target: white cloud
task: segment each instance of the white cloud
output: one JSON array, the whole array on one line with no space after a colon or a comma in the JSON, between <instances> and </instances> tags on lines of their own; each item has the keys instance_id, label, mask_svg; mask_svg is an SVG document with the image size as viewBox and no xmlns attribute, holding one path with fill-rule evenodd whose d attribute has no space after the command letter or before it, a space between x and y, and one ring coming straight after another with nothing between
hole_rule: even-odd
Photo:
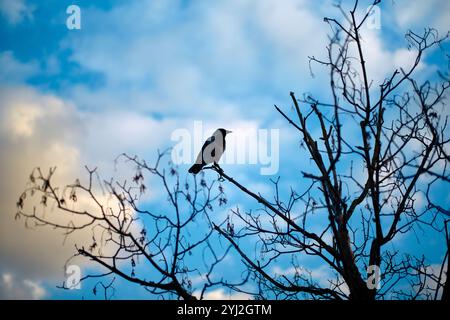
<instances>
[{"instance_id":1,"label":"white cloud","mask_svg":"<svg viewBox=\"0 0 450 320\"><path fill-rule=\"evenodd\" d=\"M223 288L219 288L219 289L212 290L205 293L203 298L206 300L248 300L252 298L251 296L245 293L237 292L226 292ZM193 295L198 297L200 296L200 292L194 292Z\"/></svg>"},{"instance_id":2,"label":"white cloud","mask_svg":"<svg viewBox=\"0 0 450 320\"><path fill-rule=\"evenodd\" d=\"M0 90L1 99L0 104L0 172L2 177L0 184L0 269L13 270L32 279L45 277L62 280L64 263L74 252L74 243L90 245L92 241L90 230L77 233L68 238L64 246L62 232L48 228L25 229L23 220L15 221L16 201L23 190L31 170L38 166L47 171L49 167L56 166L55 184L62 185L72 183L77 178L84 182L86 176L85 163L92 168L98 166L103 179L116 175L114 171L114 158L122 152L150 155L153 160L161 137L155 133L170 132L173 122L159 122L132 112L108 113L82 113L72 104L56 96L39 92L29 87L3 86ZM92 203L81 197L77 205L92 210ZM124 176L130 172L125 170L119 173ZM49 208L46 214L50 215L54 212ZM58 215L52 215L58 219L64 219Z\"/></svg>"},{"instance_id":3,"label":"white cloud","mask_svg":"<svg viewBox=\"0 0 450 320\"><path fill-rule=\"evenodd\" d=\"M449 15L450 9L450 2L446 0L413 1L402 0L394 3L393 6L396 20L399 26L404 29L414 29L418 31L425 27L432 27L437 29L440 33L444 34L450 31Z\"/></svg>"},{"instance_id":4,"label":"white cloud","mask_svg":"<svg viewBox=\"0 0 450 320\"><path fill-rule=\"evenodd\" d=\"M315 52L326 38L327 25L322 22L321 13L309 9L304 0L282 2L268 1L220 1L213 4L193 3L181 8L178 1L170 1L156 8L158 1L134 1L107 11L88 9L84 11L84 18L89 26L89 33L69 35L64 45L72 50L72 59L86 70L101 73L105 78L105 86L94 90L84 86L67 89L70 96L90 108L114 107L122 108L126 105L138 110L145 110L173 117L187 117L201 119L219 118L223 121L244 115L273 113L271 95L277 91L287 95L290 90L302 84L307 85L308 69L307 55ZM309 35L314 32L316 41L312 43Z\"/></svg>"},{"instance_id":5,"label":"white cloud","mask_svg":"<svg viewBox=\"0 0 450 320\"><path fill-rule=\"evenodd\" d=\"M425 283L422 293L424 294L428 294L434 297L435 292L438 284L437 280L439 279L442 266L441 264L433 264L425 268L421 268L421 277L420 275L421 281ZM440 285L440 289L437 296L439 300L443 290L443 284L445 284L446 278L447 263L445 262ZM420 289L419 287L416 287L416 291Z\"/></svg>"},{"instance_id":6,"label":"white cloud","mask_svg":"<svg viewBox=\"0 0 450 320\"><path fill-rule=\"evenodd\" d=\"M0 299L11 300L21 300L25 299L38 300L45 298L48 294L46 289L42 285L40 282L36 282L29 279L20 279L16 277L10 273L2 273L0 280Z\"/></svg>"},{"instance_id":7,"label":"white cloud","mask_svg":"<svg viewBox=\"0 0 450 320\"><path fill-rule=\"evenodd\" d=\"M378 91L379 86L386 77L390 77L396 69L399 70L402 68L406 70L410 69L415 61L417 55L417 51L412 49L408 50L405 48L406 42L398 49L392 50L387 49L385 44L381 37L381 35L378 30L367 30L363 38L365 57L367 61L369 80L373 80L372 88ZM423 70L425 67L424 62L420 62L415 72Z\"/></svg>"},{"instance_id":8,"label":"white cloud","mask_svg":"<svg viewBox=\"0 0 450 320\"><path fill-rule=\"evenodd\" d=\"M46 171L51 166L58 166L55 183L72 183L82 172L80 152L76 142L80 137L82 126L77 116L75 108L54 96L42 94L28 87L0 87L0 93L2 99L0 103L0 147L2 151L0 155L0 171L2 178L0 184L0 253L2 258L0 262L0 270L14 270L17 277L23 277L31 280L23 284L39 295L39 287L34 285L33 279L45 278L62 280L64 273L63 268L65 261L74 253L73 240L90 239L90 236L80 235L75 238L69 238L64 246L62 232L42 228L26 229L23 220L14 221L16 209L15 204L24 187L33 167L40 166Z\"/></svg>"},{"instance_id":9,"label":"white cloud","mask_svg":"<svg viewBox=\"0 0 450 320\"><path fill-rule=\"evenodd\" d=\"M7 20L10 24L15 25L25 20L30 20L33 18L33 14L34 8L28 4L27 4L25 0L0 0L0 12Z\"/></svg>"},{"instance_id":10,"label":"white cloud","mask_svg":"<svg viewBox=\"0 0 450 320\"><path fill-rule=\"evenodd\" d=\"M293 276L297 274L319 284L319 285L325 288L330 287L330 281L334 280L334 276L329 266L327 265L323 265L315 268L297 268L292 266L284 269L279 266L273 266L272 272L277 276Z\"/></svg>"},{"instance_id":11,"label":"white cloud","mask_svg":"<svg viewBox=\"0 0 450 320\"><path fill-rule=\"evenodd\" d=\"M303 0L275 1L218 1L213 4L193 3L183 7L175 0L162 5L154 1L133 1L108 10L88 9L83 12L90 33L70 34L63 44L72 51L71 59L87 71L97 72L104 76L104 86L93 89L83 85L67 88L66 94L81 106L91 109L110 108L131 108L167 117L209 120L217 117L223 121L246 117L270 118L274 113L272 105L291 90L312 91L318 90L323 95L323 80L310 78L308 56L324 57L329 27L323 20L324 16L338 17L340 13L329 3L312 6L309 2ZM378 90L378 85L397 68L410 66L414 58L414 51L408 51L404 42L393 48L388 46L381 30L363 29L363 39L370 80L374 80L372 87ZM320 77L319 68L315 64L313 72Z\"/></svg>"}]
</instances>

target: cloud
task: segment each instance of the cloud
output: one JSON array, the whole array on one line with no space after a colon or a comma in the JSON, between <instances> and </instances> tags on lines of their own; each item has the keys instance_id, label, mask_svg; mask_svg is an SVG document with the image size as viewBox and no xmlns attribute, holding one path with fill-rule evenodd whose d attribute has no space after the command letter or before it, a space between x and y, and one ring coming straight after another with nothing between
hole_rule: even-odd
<instances>
[{"instance_id":1,"label":"cloud","mask_svg":"<svg viewBox=\"0 0 450 320\"><path fill-rule=\"evenodd\" d=\"M323 265L318 267L309 269L299 268L292 266L284 269L279 266L274 266L272 271L277 277L286 276L291 276L298 275L303 277L315 283L320 284L318 285L326 288L330 286L330 281L335 279L335 275L331 269L328 265Z\"/></svg>"},{"instance_id":2,"label":"cloud","mask_svg":"<svg viewBox=\"0 0 450 320\"><path fill-rule=\"evenodd\" d=\"M45 171L50 166L59 165L58 176L67 182L74 181L76 175L80 174L80 160L79 151L75 144L80 127L80 123L72 115L74 111L73 107L50 95L42 95L32 89L25 87L0 87L0 93L2 100L0 104L1 124L0 135L0 171L2 178L0 185L0 252L2 257L0 265L3 270L14 270L19 274L23 274L30 278L42 276L54 277L63 275L62 267L65 261L73 251L70 241L66 246L62 246L62 235L57 232L44 232L44 230L26 230L22 222L14 222L15 204L20 193L24 190L28 175L34 167L41 166Z\"/></svg>"},{"instance_id":3,"label":"cloud","mask_svg":"<svg viewBox=\"0 0 450 320\"><path fill-rule=\"evenodd\" d=\"M47 290L42 285L40 282L36 282L29 279L19 279L13 275L9 273L2 273L0 279L0 299L5 300L39 300L45 298L48 294Z\"/></svg>"},{"instance_id":4,"label":"cloud","mask_svg":"<svg viewBox=\"0 0 450 320\"><path fill-rule=\"evenodd\" d=\"M38 166L47 171L49 167L58 166L54 180L57 185L72 183L77 178L86 177L83 163L107 162L109 153L102 157L102 145L110 145L110 141L115 139L113 129L108 137L92 141L92 148L87 142L97 131L92 128L99 128L99 122L86 122L74 106L53 95L43 94L30 87L0 87L2 99L0 103L1 124L0 135L0 146L2 150L0 157L0 170L2 177L0 184L0 251L2 258L0 265L4 270L15 270L30 277L54 277L63 274L63 265L74 251L73 244L91 239L89 235L81 233L69 239L64 246L61 232L44 228L37 228L33 230L25 229L23 222L14 221L15 205L18 197L25 188L25 184L32 169ZM118 150L127 143L123 140L119 140ZM107 168L103 168L105 175L112 174ZM125 133L116 128L118 136ZM134 135L129 133L128 138L133 140ZM92 152L88 155L84 153L86 149ZM97 152L93 152L93 146L97 146ZM82 206L88 207L89 203L82 204ZM110 167L114 158L111 156Z\"/></svg>"},{"instance_id":5,"label":"cloud","mask_svg":"<svg viewBox=\"0 0 450 320\"><path fill-rule=\"evenodd\" d=\"M89 33L70 33L62 45L70 51L70 60L80 65L83 70L101 75L104 80L103 84L94 88L86 84L66 88L65 94L82 106L93 110L130 107L162 117L204 120L218 119L229 121L238 118L255 118L272 121L274 113L272 105L279 102L291 90L311 91L324 96L322 75L317 65L312 65L317 78L311 80L308 60L308 56L324 57L329 27L323 20L324 16L338 17L340 13L329 3L314 6L305 0L273 1L218 1L208 5L198 2L182 5L180 1L173 0L162 3L154 1L133 1L108 9L87 8L83 12L84 23ZM364 51L373 88L377 89L379 84L397 68L410 66L414 59L414 51L406 50L406 44L393 48L384 36L385 29L379 30L363 28Z\"/></svg>"},{"instance_id":6,"label":"cloud","mask_svg":"<svg viewBox=\"0 0 450 320\"><path fill-rule=\"evenodd\" d=\"M414 29L417 31L425 27L432 27L437 29L440 33L444 34L450 31L449 17L448 13L450 12L450 3L445 0L432 0L428 1L400 1L393 4L395 12L395 18L399 26L404 29Z\"/></svg>"},{"instance_id":7,"label":"cloud","mask_svg":"<svg viewBox=\"0 0 450 320\"><path fill-rule=\"evenodd\" d=\"M299 85L306 85L309 74L307 56L322 48L321 40L326 40L327 25L322 22L321 12L308 9L304 0L283 2L267 1L219 1L212 4L197 2L182 6L179 1L168 1L161 5L154 1L134 1L107 10L87 9L83 11L84 23L89 33L69 34L63 45L70 50L72 61L78 64L85 70L101 74L105 78L104 86L94 89L85 85L67 89L68 95L90 108L122 108L130 105L136 110L143 110L159 114L166 117L186 117L197 119L231 119L243 116L272 114L273 92L285 94ZM312 31L317 35L313 44L309 36Z\"/></svg>"},{"instance_id":8,"label":"cloud","mask_svg":"<svg viewBox=\"0 0 450 320\"><path fill-rule=\"evenodd\" d=\"M443 264L445 265L439 264L433 264L426 267L421 267L420 272L420 279L421 283L424 283L423 287L415 286L415 291L421 291L421 294L428 295L434 298L435 293L438 286L438 281L440 277L439 292L437 292L437 299L441 299L442 294L443 290L443 286L445 283L447 278L446 277L447 263ZM441 276L441 268L443 272Z\"/></svg>"},{"instance_id":9,"label":"cloud","mask_svg":"<svg viewBox=\"0 0 450 320\"><path fill-rule=\"evenodd\" d=\"M30 20L33 18L33 14L34 8L28 4L27 4L25 0L0 0L0 11L1 15L5 17L8 22L12 25L16 25L26 20Z\"/></svg>"},{"instance_id":10,"label":"cloud","mask_svg":"<svg viewBox=\"0 0 450 320\"><path fill-rule=\"evenodd\" d=\"M12 51L5 51L0 53L0 83L19 83L23 82L31 77L35 75L39 72L39 66L37 62L33 61L25 63L17 60Z\"/></svg>"},{"instance_id":11,"label":"cloud","mask_svg":"<svg viewBox=\"0 0 450 320\"><path fill-rule=\"evenodd\" d=\"M227 293L223 288L218 288L220 289L217 289L206 292L203 298L206 300L248 300L252 298L251 295L245 294L247 293L235 292L231 293L231 292ZM194 292L194 296L200 297L200 292Z\"/></svg>"},{"instance_id":12,"label":"cloud","mask_svg":"<svg viewBox=\"0 0 450 320\"><path fill-rule=\"evenodd\" d=\"M406 47L406 42L403 42L403 46L393 50L387 48L387 44L383 39L380 30L372 29L373 30L363 28L362 39L363 52L365 57L369 82L372 81L371 87L373 90L377 90L385 78L391 76L396 69L399 70L402 68L406 70L410 69L415 61L417 54L417 50L408 50ZM426 65L421 61L417 67L416 72L425 69ZM356 47L352 46L352 53L356 58L357 54ZM356 70L360 70L358 65Z\"/></svg>"},{"instance_id":13,"label":"cloud","mask_svg":"<svg viewBox=\"0 0 450 320\"><path fill-rule=\"evenodd\" d=\"M49 167L57 166L54 184L61 185L72 183L77 178L84 182L86 175L84 163L92 167L99 166L102 177L107 178L116 175L114 168L114 159L120 152L143 153L154 156L160 140L158 133L169 132L174 123L154 121L151 117L140 116L132 112L108 113L93 114L80 112L74 105L54 95L42 93L28 86L0 86L0 119L0 173L2 177L0 186L0 270L14 270L19 275L26 275L29 279L43 278L62 280L64 263L74 252L74 244L90 244L92 240L90 230L74 234L63 244L63 236L61 231L41 227L26 229L23 221L15 221L15 204L19 196L26 186L25 184L32 169L38 166L47 171ZM78 206L92 210L92 202L80 197ZM119 173L124 176L130 172L125 169ZM53 211L49 207L46 215L52 215ZM100 199L107 201L100 194ZM58 220L63 218L54 215Z\"/></svg>"}]
</instances>

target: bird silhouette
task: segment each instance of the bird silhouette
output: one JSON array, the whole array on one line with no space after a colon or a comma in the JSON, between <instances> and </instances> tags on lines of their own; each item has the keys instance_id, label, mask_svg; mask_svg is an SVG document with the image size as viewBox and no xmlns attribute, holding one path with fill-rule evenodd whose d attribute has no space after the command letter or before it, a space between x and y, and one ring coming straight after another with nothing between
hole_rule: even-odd
<instances>
[{"instance_id":1,"label":"bird silhouette","mask_svg":"<svg viewBox=\"0 0 450 320\"><path fill-rule=\"evenodd\" d=\"M202 170L205 165L212 163L217 163L224 152L226 145L225 138L227 134L231 133L231 131L221 128L220 128L215 131L213 135L207 139L203 145L201 150L198 155L195 163L188 171L189 173L196 174Z\"/></svg>"}]
</instances>

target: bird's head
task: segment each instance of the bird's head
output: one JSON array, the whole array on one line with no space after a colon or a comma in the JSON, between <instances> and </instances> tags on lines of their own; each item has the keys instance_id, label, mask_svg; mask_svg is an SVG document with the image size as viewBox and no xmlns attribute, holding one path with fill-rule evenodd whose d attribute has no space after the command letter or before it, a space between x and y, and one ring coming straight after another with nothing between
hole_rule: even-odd
<instances>
[{"instance_id":1,"label":"bird's head","mask_svg":"<svg viewBox=\"0 0 450 320\"><path fill-rule=\"evenodd\" d=\"M232 132L232 131L224 129L225 128L221 128L217 129L215 133L222 135L224 137L228 134Z\"/></svg>"}]
</instances>

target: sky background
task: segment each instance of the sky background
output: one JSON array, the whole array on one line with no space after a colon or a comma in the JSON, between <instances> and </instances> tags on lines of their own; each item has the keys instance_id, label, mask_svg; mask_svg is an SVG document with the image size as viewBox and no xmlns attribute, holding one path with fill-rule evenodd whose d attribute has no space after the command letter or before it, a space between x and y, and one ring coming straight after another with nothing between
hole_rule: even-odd
<instances>
[{"instance_id":1,"label":"sky background","mask_svg":"<svg viewBox=\"0 0 450 320\"><path fill-rule=\"evenodd\" d=\"M328 98L327 74L317 66L309 67L307 56L324 57L329 26L323 22L323 17L340 17L333 1L273 0L250 1L246 0L207 1L157 0L128 1L0 0L0 298L95 298L88 283L80 290L66 291L55 288L64 278L64 262L73 252L73 243L85 240L88 235L80 235L62 244L62 234L45 228L26 230L23 223L14 221L15 204L33 167L58 166L58 181L69 183L84 174L84 165L97 166L104 178L114 174L114 158L123 151L153 160L157 151L174 145L170 138L173 131L180 128L193 129L194 121L202 121L205 137L218 126L233 130L278 129L280 133L280 171L274 176L260 176L261 165L225 165L224 169L238 180L263 194L270 194L269 179L281 175L285 186L296 184L301 178L300 169L310 164L307 156L298 154L299 137L274 110L274 103L288 111L291 106L289 91L295 91L299 97L306 91L324 99ZM376 84L396 68L410 65L414 54L408 50L404 35L409 28L420 32L427 26L435 28L443 34L450 29L450 2L445 0L407 1L384 1L381 7L381 27L377 29L364 28L364 40L369 76ZM440 263L442 256L438 239L431 237L417 245L414 239L405 238L396 245L407 251L427 250L431 263ZM435 77L437 69L449 70L443 63L442 52L436 50L426 55L421 65L419 78ZM225 217L231 207L251 208L254 203L228 185L226 189L229 208L221 208L220 217ZM151 298L144 290L117 280L116 298ZM66 9L71 3L81 7L81 30L68 30ZM227 260L223 270L238 269L239 259ZM158 194L150 191L148 206L155 205ZM209 297L229 297L225 291L216 290ZM311 264L319 277L327 272L319 266ZM441 190L444 201L449 204L448 192ZM344 1L343 6L348 10L352 3ZM369 6L363 1L360 14Z\"/></svg>"}]
</instances>

